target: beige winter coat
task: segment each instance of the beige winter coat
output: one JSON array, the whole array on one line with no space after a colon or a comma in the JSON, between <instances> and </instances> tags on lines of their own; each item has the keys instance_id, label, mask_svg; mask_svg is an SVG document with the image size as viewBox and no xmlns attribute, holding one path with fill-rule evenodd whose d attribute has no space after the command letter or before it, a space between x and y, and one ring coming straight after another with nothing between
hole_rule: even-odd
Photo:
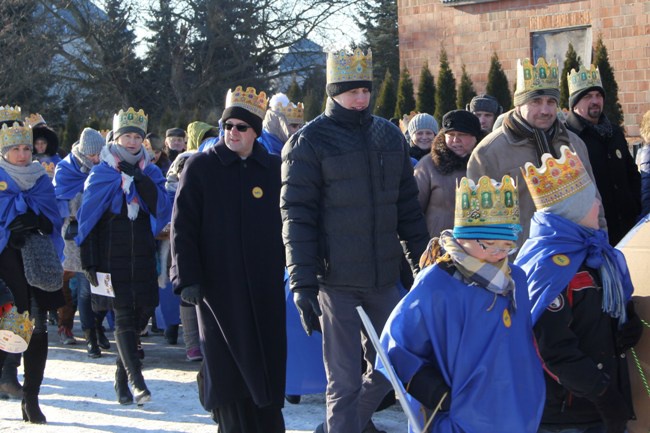
<instances>
[{"instance_id":1,"label":"beige winter coat","mask_svg":"<svg viewBox=\"0 0 650 433\"><path fill-rule=\"evenodd\" d=\"M520 169L528 162L535 164L537 159L536 155L535 144L531 139L522 139L514 135L513 131L502 125L482 140L473 151L468 164L467 176L475 181L485 174L495 180L499 180L505 175L510 175L513 179L517 179L521 220L523 232L519 238L519 245L528 238L531 219L536 209L524 180ZM566 145L576 152L593 180L594 177L585 143L575 134L567 130L564 124L556 120L556 127L560 128L557 138L554 142L550 143L559 155L560 146ZM599 221L602 228L607 229L602 206ZM600 194L596 193L599 200Z\"/></svg>"}]
</instances>

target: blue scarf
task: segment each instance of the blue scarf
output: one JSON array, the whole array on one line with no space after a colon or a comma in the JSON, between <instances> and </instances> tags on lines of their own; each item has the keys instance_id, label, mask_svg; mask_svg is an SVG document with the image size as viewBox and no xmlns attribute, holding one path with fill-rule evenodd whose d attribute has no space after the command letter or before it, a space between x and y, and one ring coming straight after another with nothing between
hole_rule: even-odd
<instances>
[{"instance_id":1,"label":"blue scarf","mask_svg":"<svg viewBox=\"0 0 650 433\"><path fill-rule=\"evenodd\" d=\"M21 191L18 185L5 170L0 169L0 251L4 250L9 238L10 232L7 227L17 216L26 213L29 208L38 215L42 214L53 223L53 231L51 236L55 249L61 260L64 258L63 253L64 242L61 236L62 221L57 206L53 186L49 177L45 174L41 176L31 188Z\"/></svg>"},{"instance_id":2,"label":"blue scarf","mask_svg":"<svg viewBox=\"0 0 650 433\"><path fill-rule=\"evenodd\" d=\"M625 307L633 292L633 287L625 259L622 253L611 246L605 231L587 228L560 216L550 213L537 211L533 216L529 238L524 244L515 262L527 273L529 295L532 306L531 311L533 323L537 321L546 308L568 285L583 263L589 267L600 271L603 287L603 299L602 310L614 318L618 318L620 324L627 322Z\"/></svg>"},{"instance_id":3,"label":"blue scarf","mask_svg":"<svg viewBox=\"0 0 650 433\"><path fill-rule=\"evenodd\" d=\"M102 151L102 161L92 169L86 181L81 206L77 213L77 219L79 223L79 232L75 240L78 245L82 243L106 211L116 214L120 214L123 200L127 201L127 205L138 205L137 211L143 211L150 215L152 231L154 235L158 234L170 219L171 207L165 188L165 180L159 168L154 164L146 164L141 168L144 175L149 177L157 187L157 193L156 216L154 217L138 194L136 186L131 177L122 174L117 167L117 162L112 155L109 155L106 146ZM133 219L137 218L137 212L133 215L129 211L129 218Z\"/></svg>"}]
</instances>

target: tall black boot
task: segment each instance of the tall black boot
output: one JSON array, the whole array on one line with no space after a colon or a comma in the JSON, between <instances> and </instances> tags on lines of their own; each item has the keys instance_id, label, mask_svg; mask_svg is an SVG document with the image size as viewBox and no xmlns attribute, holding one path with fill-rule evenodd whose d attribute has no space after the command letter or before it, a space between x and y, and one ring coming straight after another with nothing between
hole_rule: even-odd
<instances>
[{"instance_id":1,"label":"tall black boot","mask_svg":"<svg viewBox=\"0 0 650 433\"><path fill-rule=\"evenodd\" d=\"M48 350L48 337L47 333L41 333L32 335L28 348L24 353L24 374L23 397L21 405L23 420L31 423L40 424L46 424L46 419L39 406L38 397L43 379Z\"/></svg>"},{"instance_id":2,"label":"tall black boot","mask_svg":"<svg viewBox=\"0 0 650 433\"><path fill-rule=\"evenodd\" d=\"M117 358L116 364L115 381L114 386L116 394L118 401L121 405L126 405L133 404L134 400L131 391L129 390L127 373L123 364L119 356Z\"/></svg>"},{"instance_id":3,"label":"tall black boot","mask_svg":"<svg viewBox=\"0 0 650 433\"><path fill-rule=\"evenodd\" d=\"M126 369L129 380L132 386L135 401L139 406L151 400L151 394L146 385L141 370L141 362L137 354L137 336L135 330L127 330L121 331L117 330L116 335L116 343L120 357Z\"/></svg>"},{"instance_id":4,"label":"tall black boot","mask_svg":"<svg viewBox=\"0 0 650 433\"><path fill-rule=\"evenodd\" d=\"M95 329L97 337L97 342L100 348L106 350L110 349L110 343L108 339L105 334L105 330L102 324L103 318L102 319L95 317Z\"/></svg>"},{"instance_id":5,"label":"tall black boot","mask_svg":"<svg viewBox=\"0 0 650 433\"><path fill-rule=\"evenodd\" d=\"M101 357L101 350L98 345L98 341L95 327L90 329L86 329L84 332L86 340L88 357L93 358L97 358Z\"/></svg>"}]
</instances>

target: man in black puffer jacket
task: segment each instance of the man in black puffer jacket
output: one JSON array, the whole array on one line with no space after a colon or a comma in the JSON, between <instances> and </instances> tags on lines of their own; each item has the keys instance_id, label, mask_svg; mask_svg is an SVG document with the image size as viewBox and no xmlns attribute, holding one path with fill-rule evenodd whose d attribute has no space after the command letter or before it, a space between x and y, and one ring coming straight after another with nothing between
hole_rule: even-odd
<instances>
[{"instance_id":1,"label":"man in black puffer jacket","mask_svg":"<svg viewBox=\"0 0 650 433\"><path fill-rule=\"evenodd\" d=\"M281 200L284 239L291 287L305 330L309 334L320 326L323 334L325 368L328 376L326 425L316 430L340 433L357 433L371 429L370 417L390 388L389 382L373 368L375 352L367 338L363 342L363 352L369 366L362 378L360 372L362 345L360 334L362 327L355 307L361 305L369 315L377 332L381 331L399 296L396 287L403 252L414 270L428 240L426 225L417 200L417 190L406 142L399 129L384 119L372 116L369 105L372 80L371 52L365 56L359 49L351 56L343 52L329 54L327 68L327 92L329 96L325 112L294 135L283 149L282 189Z\"/></svg>"}]
</instances>

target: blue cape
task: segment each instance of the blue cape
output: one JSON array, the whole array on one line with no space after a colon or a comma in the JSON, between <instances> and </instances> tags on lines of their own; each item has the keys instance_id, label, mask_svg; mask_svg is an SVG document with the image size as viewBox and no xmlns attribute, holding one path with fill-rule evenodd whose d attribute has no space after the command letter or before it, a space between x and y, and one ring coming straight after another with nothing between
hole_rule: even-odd
<instances>
[{"instance_id":1,"label":"blue cape","mask_svg":"<svg viewBox=\"0 0 650 433\"><path fill-rule=\"evenodd\" d=\"M536 433L542 415L545 399L545 386L542 367L536 352L528 304L525 274L515 266L510 266L516 286L515 296L518 307L515 312L510 312L508 299L475 285L468 285L452 276L437 265L433 265L420 272L411 290L393 310L383 330L381 343L402 383L408 383L423 366L436 362L445 381L451 389L451 406L448 412L438 413L434 419L432 433L458 433L507 432ZM407 399L423 427L424 419L421 404L408 393ZM378 369L384 368L378 359Z\"/></svg>"},{"instance_id":2,"label":"blue cape","mask_svg":"<svg viewBox=\"0 0 650 433\"><path fill-rule=\"evenodd\" d=\"M159 168L154 164L147 164L143 170L144 175L149 176L156 186L158 194L157 193L156 217L154 217L138 194L135 182L132 183L128 195L122 191L122 179L121 172L110 166L106 161L102 161L92 169L86 181L81 206L77 213L77 219L79 223L79 229L78 236L74 239L79 246L107 210L115 214L120 214L124 198L129 203L136 199L139 204L140 210L150 214L152 231L155 236L163 229L171 217L171 207L165 187L165 180Z\"/></svg>"},{"instance_id":3,"label":"blue cape","mask_svg":"<svg viewBox=\"0 0 650 433\"><path fill-rule=\"evenodd\" d=\"M622 284L625 301L629 300L633 291L633 287L625 259L622 253L609 245L606 231L587 228L555 214L537 211L533 216L530 229L530 234L514 262L526 272L527 276L529 295L532 306L531 315L535 324L546 308L568 285L584 262L590 268L599 269L605 255L615 266Z\"/></svg>"},{"instance_id":4,"label":"blue cape","mask_svg":"<svg viewBox=\"0 0 650 433\"><path fill-rule=\"evenodd\" d=\"M61 260L64 258L63 253L64 242L61 236L62 219L59 214L52 183L49 177L45 174L40 177L32 188L22 191L13 179L4 170L0 168L0 251L4 250L11 232L6 228L17 216L26 213L29 208L38 215L44 214L53 224L53 231L51 236L55 249Z\"/></svg>"},{"instance_id":5,"label":"blue cape","mask_svg":"<svg viewBox=\"0 0 650 433\"><path fill-rule=\"evenodd\" d=\"M54 189L58 203L60 212L62 217L69 217L68 201L75 197L79 193L83 191L84 183L89 174L82 172L77 160L70 152L62 161L58 163L55 169L53 181Z\"/></svg>"},{"instance_id":6,"label":"blue cape","mask_svg":"<svg viewBox=\"0 0 650 433\"><path fill-rule=\"evenodd\" d=\"M271 154L280 155L284 144L278 137L264 129L263 128L261 136L257 139L260 144Z\"/></svg>"}]
</instances>

